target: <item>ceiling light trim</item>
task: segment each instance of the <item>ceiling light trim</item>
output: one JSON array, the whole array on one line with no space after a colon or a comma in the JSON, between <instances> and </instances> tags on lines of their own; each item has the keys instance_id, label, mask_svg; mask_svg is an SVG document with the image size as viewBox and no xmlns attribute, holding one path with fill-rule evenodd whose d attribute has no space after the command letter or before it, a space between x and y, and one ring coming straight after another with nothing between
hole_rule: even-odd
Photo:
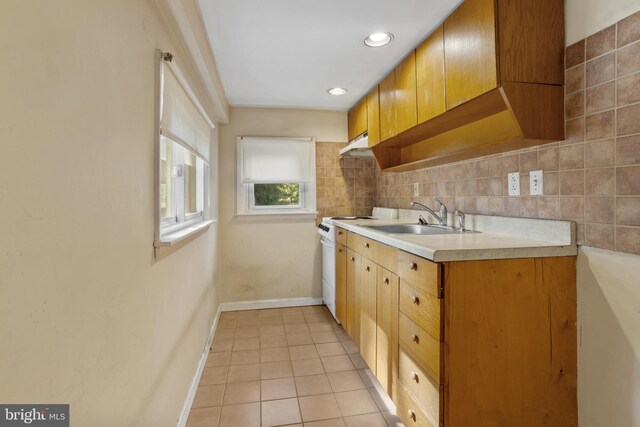
<instances>
[{"instance_id":1,"label":"ceiling light trim","mask_svg":"<svg viewBox=\"0 0 640 427\"><path fill-rule=\"evenodd\" d=\"M376 32L378 33L373 33L366 37L363 42L366 46L371 47L381 47L387 45L392 41L394 37L392 33L384 32Z\"/></svg>"}]
</instances>

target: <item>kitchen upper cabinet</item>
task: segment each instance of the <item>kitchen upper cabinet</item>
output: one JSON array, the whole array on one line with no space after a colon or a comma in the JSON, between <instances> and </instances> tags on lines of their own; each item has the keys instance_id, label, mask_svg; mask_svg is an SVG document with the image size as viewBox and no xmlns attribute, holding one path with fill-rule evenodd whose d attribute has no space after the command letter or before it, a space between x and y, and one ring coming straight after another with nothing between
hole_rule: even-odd
<instances>
[{"instance_id":1,"label":"kitchen upper cabinet","mask_svg":"<svg viewBox=\"0 0 640 427\"><path fill-rule=\"evenodd\" d=\"M496 58L496 21L494 0L466 0L444 21L444 42L446 89L446 109L451 109L495 88L499 85Z\"/></svg>"},{"instance_id":2,"label":"kitchen upper cabinet","mask_svg":"<svg viewBox=\"0 0 640 427\"><path fill-rule=\"evenodd\" d=\"M368 121L367 119L368 141L369 148L377 144L381 141L380 134L380 114L379 93L378 84L369 93L367 96L367 113Z\"/></svg>"},{"instance_id":3,"label":"kitchen upper cabinet","mask_svg":"<svg viewBox=\"0 0 640 427\"><path fill-rule=\"evenodd\" d=\"M559 0L496 0L497 7L499 63L501 81L534 83L539 84L560 85L564 84L564 2Z\"/></svg>"},{"instance_id":4,"label":"kitchen upper cabinet","mask_svg":"<svg viewBox=\"0 0 640 427\"><path fill-rule=\"evenodd\" d=\"M348 113L348 137L349 141L353 140L353 139L367 131L367 98L366 96L358 102Z\"/></svg>"},{"instance_id":5,"label":"kitchen upper cabinet","mask_svg":"<svg viewBox=\"0 0 640 427\"><path fill-rule=\"evenodd\" d=\"M346 311L347 307L347 248L342 244L336 242L336 290L336 317L341 324L346 325L347 321Z\"/></svg>"},{"instance_id":6,"label":"kitchen upper cabinet","mask_svg":"<svg viewBox=\"0 0 640 427\"><path fill-rule=\"evenodd\" d=\"M396 108L395 71L391 71L379 84L379 98L380 112L379 116L380 134L381 141L391 138L397 134L396 119Z\"/></svg>"},{"instance_id":7,"label":"kitchen upper cabinet","mask_svg":"<svg viewBox=\"0 0 640 427\"><path fill-rule=\"evenodd\" d=\"M360 353L374 374L376 373L376 298L377 265L369 259L363 257L362 260L360 274L361 307L360 314Z\"/></svg>"},{"instance_id":8,"label":"kitchen upper cabinet","mask_svg":"<svg viewBox=\"0 0 640 427\"><path fill-rule=\"evenodd\" d=\"M411 52L387 77L381 81L379 85L380 125L380 138L382 142L416 125L417 121L416 90L416 61L415 52Z\"/></svg>"},{"instance_id":9,"label":"kitchen upper cabinet","mask_svg":"<svg viewBox=\"0 0 640 427\"><path fill-rule=\"evenodd\" d=\"M414 50L395 68L395 87L396 91L395 100L396 122L396 132L397 134L417 125L416 87L416 58Z\"/></svg>"},{"instance_id":10,"label":"kitchen upper cabinet","mask_svg":"<svg viewBox=\"0 0 640 427\"><path fill-rule=\"evenodd\" d=\"M445 65L443 31L443 27L439 26L415 51L416 63L416 79L417 93L416 97L417 113L417 120L419 124L440 115L446 111L445 88Z\"/></svg>"},{"instance_id":11,"label":"kitchen upper cabinet","mask_svg":"<svg viewBox=\"0 0 640 427\"><path fill-rule=\"evenodd\" d=\"M380 169L397 172L412 170L539 145L564 139L564 97L563 88L564 16L562 0L465 0L439 27L380 83L380 114L381 142L371 147ZM415 125L411 101L411 56L415 54Z\"/></svg>"}]
</instances>

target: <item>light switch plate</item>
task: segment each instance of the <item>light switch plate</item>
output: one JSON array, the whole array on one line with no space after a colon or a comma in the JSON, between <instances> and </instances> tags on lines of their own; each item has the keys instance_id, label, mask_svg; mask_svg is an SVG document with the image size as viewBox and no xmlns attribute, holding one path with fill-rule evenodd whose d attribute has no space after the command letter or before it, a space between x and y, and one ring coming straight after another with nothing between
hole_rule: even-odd
<instances>
[{"instance_id":1,"label":"light switch plate","mask_svg":"<svg viewBox=\"0 0 640 427\"><path fill-rule=\"evenodd\" d=\"M530 171L530 195L543 195L543 170L538 170L536 171Z\"/></svg>"},{"instance_id":2,"label":"light switch plate","mask_svg":"<svg viewBox=\"0 0 640 427\"><path fill-rule=\"evenodd\" d=\"M419 183L417 182L413 184L413 195L414 197L418 197L420 196L419 187Z\"/></svg>"},{"instance_id":3,"label":"light switch plate","mask_svg":"<svg viewBox=\"0 0 640 427\"><path fill-rule=\"evenodd\" d=\"M513 172L508 174L508 192L509 196L519 196L520 194L520 176L519 172Z\"/></svg>"}]
</instances>

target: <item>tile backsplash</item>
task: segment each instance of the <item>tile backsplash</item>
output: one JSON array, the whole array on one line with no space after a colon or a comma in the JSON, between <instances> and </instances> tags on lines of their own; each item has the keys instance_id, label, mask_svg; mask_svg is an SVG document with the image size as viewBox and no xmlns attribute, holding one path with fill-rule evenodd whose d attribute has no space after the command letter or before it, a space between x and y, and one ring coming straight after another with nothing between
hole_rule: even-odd
<instances>
[{"instance_id":1,"label":"tile backsplash","mask_svg":"<svg viewBox=\"0 0 640 427\"><path fill-rule=\"evenodd\" d=\"M339 216L370 215L374 204L375 184L375 161L371 158L340 157L337 152L347 144L345 143L323 142L316 142L316 165L317 207L319 219L326 216Z\"/></svg>"},{"instance_id":2,"label":"tile backsplash","mask_svg":"<svg viewBox=\"0 0 640 427\"><path fill-rule=\"evenodd\" d=\"M640 254L640 11L599 32L566 48L565 107L566 140L537 147L436 167L401 173L382 173L375 165L375 205L408 209L410 200L417 200L434 207L432 196L440 197L451 211L457 209L471 213L573 220L578 223L578 244ZM529 196L529 171L543 169L544 196ZM521 196L508 197L507 173L520 172ZM346 174L354 160L343 159ZM419 183L419 196L414 198L414 183ZM365 169L366 175L371 168L367 165ZM330 166L336 169L337 161Z\"/></svg>"}]
</instances>

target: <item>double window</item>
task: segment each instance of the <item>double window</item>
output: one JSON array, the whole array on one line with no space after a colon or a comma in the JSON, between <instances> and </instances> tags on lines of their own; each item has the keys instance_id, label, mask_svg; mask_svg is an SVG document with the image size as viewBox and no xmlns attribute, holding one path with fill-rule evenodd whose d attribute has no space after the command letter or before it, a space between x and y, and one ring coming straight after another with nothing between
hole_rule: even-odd
<instances>
[{"instance_id":1,"label":"double window","mask_svg":"<svg viewBox=\"0 0 640 427\"><path fill-rule=\"evenodd\" d=\"M209 169L211 134L213 124L207 117L188 85L180 69L164 56L160 54L159 65L159 130L158 135L159 139L158 156L159 167L157 196L158 210L158 218L157 241L171 241L172 234L207 221L209 213Z\"/></svg>"},{"instance_id":2,"label":"double window","mask_svg":"<svg viewBox=\"0 0 640 427\"><path fill-rule=\"evenodd\" d=\"M255 214L315 214L315 141L311 138L270 138L238 137L238 160L237 211L238 215Z\"/></svg>"}]
</instances>

